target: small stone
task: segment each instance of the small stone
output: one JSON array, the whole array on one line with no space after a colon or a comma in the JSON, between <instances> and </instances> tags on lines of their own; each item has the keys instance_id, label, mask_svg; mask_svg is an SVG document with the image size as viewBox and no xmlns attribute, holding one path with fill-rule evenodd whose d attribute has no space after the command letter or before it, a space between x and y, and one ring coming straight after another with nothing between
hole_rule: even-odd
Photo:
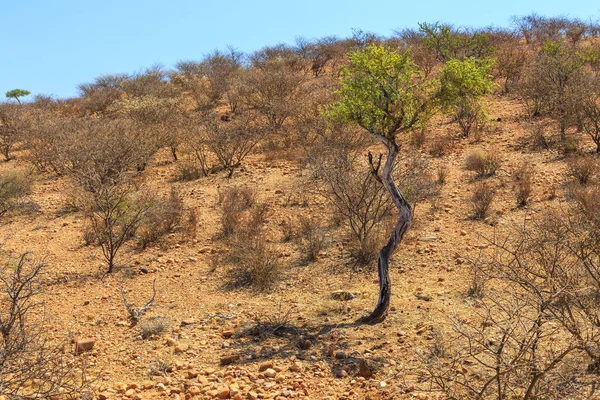
<instances>
[{"instance_id":1,"label":"small stone","mask_svg":"<svg viewBox=\"0 0 600 400\"><path fill-rule=\"evenodd\" d=\"M179 353L183 353L189 350L189 345L187 344L183 344L183 343L177 345L174 351L176 354Z\"/></svg>"},{"instance_id":2,"label":"small stone","mask_svg":"<svg viewBox=\"0 0 600 400\"><path fill-rule=\"evenodd\" d=\"M305 350L311 349L312 345L311 341L307 339L308 340L301 340L299 344L300 349Z\"/></svg>"},{"instance_id":3,"label":"small stone","mask_svg":"<svg viewBox=\"0 0 600 400\"><path fill-rule=\"evenodd\" d=\"M172 347L177 345L177 343L176 339L172 338L173 337L168 337L166 340L166 345Z\"/></svg>"},{"instance_id":4,"label":"small stone","mask_svg":"<svg viewBox=\"0 0 600 400\"><path fill-rule=\"evenodd\" d=\"M240 356L238 355L228 355L220 357L220 361L221 365L229 365L234 363L239 360Z\"/></svg>"},{"instance_id":5,"label":"small stone","mask_svg":"<svg viewBox=\"0 0 600 400\"><path fill-rule=\"evenodd\" d=\"M129 389L125 392L125 396L128 397L133 397L131 396L135 395L135 390L133 389Z\"/></svg>"},{"instance_id":6,"label":"small stone","mask_svg":"<svg viewBox=\"0 0 600 400\"><path fill-rule=\"evenodd\" d=\"M191 396L195 396L200 394L201 392L200 388L196 386L191 386L187 391L187 393L191 395Z\"/></svg>"},{"instance_id":7,"label":"small stone","mask_svg":"<svg viewBox=\"0 0 600 400\"><path fill-rule=\"evenodd\" d=\"M98 394L98 400L108 400L110 397L110 393L106 392L102 392Z\"/></svg>"},{"instance_id":8,"label":"small stone","mask_svg":"<svg viewBox=\"0 0 600 400\"><path fill-rule=\"evenodd\" d=\"M347 371L346 371L342 369L341 369L337 371L336 375L338 378L342 378L347 376L348 375Z\"/></svg>"},{"instance_id":9,"label":"small stone","mask_svg":"<svg viewBox=\"0 0 600 400\"><path fill-rule=\"evenodd\" d=\"M75 354L78 355L78 354L92 350L95 344L95 339L87 338L89 339L76 339L74 340L75 346Z\"/></svg>"},{"instance_id":10,"label":"small stone","mask_svg":"<svg viewBox=\"0 0 600 400\"><path fill-rule=\"evenodd\" d=\"M188 370L186 374L188 379L192 379L197 377L200 373L199 371L192 369L190 370Z\"/></svg>"},{"instance_id":11,"label":"small stone","mask_svg":"<svg viewBox=\"0 0 600 400\"><path fill-rule=\"evenodd\" d=\"M258 394L256 392L252 391L251 391L249 392L248 393L248 400L258 400Z\"/></svg>"},{"instance_id":12,"label":"small stone","mask_svg":"<svg viewBox=\"0 0 600 400\"><path fill-rule=\"evenodd\" d=\"M155 383L155 382L151 380L147 380L142 382L142 388L146 390L152 389L154 387Z\"/></svg>"},{"instance_id":13,"label":"small stone","mask_svg":"<svg viewBox=\"0 0 600 400\"><path fill-rule=\"evenodd\" d=\"M365 359L361 359L359 366L360 374L362 377L367 378L371 377L373 374L371 367L370 367Z\"/></svg>"},{"instance_id":14,"label":"small stone","mask_svg":"<svg viewBox=\"0 0 600 400\"><path fill-rule=\"evenodd\" d=\"M382 389L386 387L387 385L388 384L384 381L380 381L378 385L379 388Z\"/></svg>"},{"instance_id":15,"label":"small stone","mask_svg":"<svg viewBox=\"0 0 600 400\"><path fill-rule=\"evenodd\" d=\"M264 371L265 378L266 377L272 378L275 377L276 373L275 369L269 368Z\"/></svg>"},{"instance_id":16,"label":"small stone","mask_svg":"<svg viewBox=\"0 0 600 400\"><path fill-rule=\"evenodd\" d=\"M184 326L192 325L196 323L197 322L193 319L188 319L181 321L181 324L179 324L183 327Z\"/></svg>"},{"instance_id":17,"label":"small stone","mask_svg":"<svg viewBox=\"0 0 600 400\"><path fill-rule=\"evenodd\" d=\"M234 333L234 331L232 330L226 330L222 332L222 337L226 339L228 339L232 337Z\"/></svg>"},{"instance_id":18,"label":"small stone","mask_svg":"<svg viewBox=\"0 0 600 400\"><path fill-rule=\"evenodd\" d=\"M140 267L140 272L144 274L145 274L149 273L149 270L147 268L143 267L141 269Z\"/></svg>"},{"instance_id":19,"label":"small stone","mask_svg":"<svg viewBox=\"0 0 600 400\"><path fill-rule=\"evenodd\" d=\"M335 358L338 359L346 359L347 357L346 353L339 351L341 352L336 352L335 354Z\"/></svg>"},{"instance_id":20,"label":"small stone","mask_svg":"<svg viewBox=\"0 0 600 400\"><path fill-rule=\"evenodd\" d=\"M157 390L160 391L166 391L166 388L164 384L162 383L158 383L156 386Z\"/></svg>"},{"instance_id":21,"label":"small stone","mask_svg":"<svg viewBox=\"0 0 600 400\"><path fill-rule=\"evenodd\" d=\"M274 367L274 364L272 360L265 362L260 365L259 368L259 372L262 372L266 370Z\"/></svg>"},{"instance_id":22,"label":"small stone","mask_svg":"<svg viewBox=\"0 0 600 400\"><path fill-rule=\"evenodd\" d=\"M460 233L461 236L466 236L467 234L468 233L464 230L461 230Z\"/></svg>"},{"instance_id":23,"label":"small stone","mask_svg":"<svg viewBox=\"0 0 600 400\"><path fill-rule=\"evenodd\" d=\"M217 395L219 399L228 399L230 396L230 392L229 387L225 386L220 386L222 387L217 388Z\"/></svg>"},{"instance_id":24,"label":"small stone","mask_svg":"<svg viewBox=\"0 0 600 400\"><path fill-rule=\"evenodd\" d=\"M295 361L292 364L291 368L290 366L291 371L296 372L301 372L302 370L301 366Z\"/></svg>"}]
</instances>

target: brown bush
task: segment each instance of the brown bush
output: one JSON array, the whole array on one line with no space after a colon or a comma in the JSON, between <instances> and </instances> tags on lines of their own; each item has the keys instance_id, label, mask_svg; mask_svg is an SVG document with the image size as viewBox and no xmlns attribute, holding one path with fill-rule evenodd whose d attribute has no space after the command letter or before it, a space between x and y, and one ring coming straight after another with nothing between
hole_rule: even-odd
<instances>
[{"instance_id":1,"label":"brown bush","mask_svg":"<svg viewBox=\"0 0 600 400\"><path fill-rule=\"evenodd\" d=\"M528 162L523 162L514 172L513 174L516 184L517 202L519 206L524 206L528 203L533 187L533 182L534 172L533 165Z\"/></svg>"},{"instance_id":2,"label":"brown bush","mask_svg":"<svg viewBox=\"0 0 600 400\"><path fill-rule=\"evenodd\" d=\"M10 171L0 175L0 216L6 213L11 207L15 206L15 202L22 198L29 193L32 183L32 177L30 171Z\"/></svg>"},{"instance_id":3,"label":"brown bush","mask_svg":"<svg viewBox=\"0 0 600 400\"><path fill-rule=\"evenodd\" d=\"M159 238L172 231L182 218L183 214L183 200L181 196L173 186L167 198L159 198L154 196L150 196L143 201L148 202L148 208L140 225L136 231L136 235L140 248L144 249L150 244L156 242Z\"/></svg>"},{"instance_id":4,"label":"brown bush","mask_svg":"<svg viewBox=\"0 0 600 400\"><path fill-rule=\"evenodd\" d=\"M469 152L466 157L465 162L465 168L469 171L475 172L477 177L480 178L488 177L494 175L500 164L500 160L497 154L493 152L489 153L481 149L477 149Z\"/></svg>"},{"instance_id":5,"label":"brown bush","mask_svg":"<svg viewBox=\"0 0 600 400\"><path fill-rule=\"evenodd\" d=\"M303 216L297 221L297 225L294 236L294 239L301 253L302 261L308 263L313 262L317 260L321 251L325 249L327 245L327 239L325 233L325 229L313 218Z\"/></svg>"},{"instance_id":6,"label":"brown bush","mask_svg":"<svg viewBox=\"0 0 600 400\"><path fill-rule=\"evenodd\" d=\"M238 287L249 286L262 291L272 288L281 278L281 271L276 252L268 245L262 237L247 237L243 235L237 235L232 241L232 248L225 260L231 266L228 272L229 282L225 285L232 288Z\"/></svg>"},{"instance_id":7,"label":"brown bush","mask_svg":"<svg viewBox=\"0 0 600 400\"><path fill-rule=\"evenodd\" d=\"M471 217L476 220L480 220L485 219L490 209L493 200L495 196L495 191L489 183L485 182L479 182L475 184L475 186L471 199L472 214Z\"/></svg>"},{"instance_id":8,"label":"brown bush","mask_svg":"<svg viewBox=\"0 0 600 400\"><path fill-rule=\"evenodd\" d=\"M581 185L586 185L590 183L593 178L597 175L600 169L600 166L596 157L590 156L581 156L579 157L571 157L567 162L567 170L569 175L574 178Z\"/></svg>"},{"instance_id":9,"label":"brown bush","mask_svg":"<svg viewBox=\"0 0 600 400\"><path fill-rule=\"evenodd\" d=\"M429 154L435 157L441 157L447 154L452 150L453 146L453 140L451 136L447 135L440 135L442 136L437 136L430 140Z\"/></svg>"},{"instance_id":10,"label":"brown bush","mask_svg":"<svg viewBox=\"0 0 600 400\"><path fill-rule=\"evenodd\" d=\"M221 218L222 228L219 236L227 238L234 242L243 237L250 239L259 236L263 227L268 206L265 204L257 203L255 191L247 187L233 186L225 189L219 192L219 202L221 209Z\"/></svg>"}]
</instances>

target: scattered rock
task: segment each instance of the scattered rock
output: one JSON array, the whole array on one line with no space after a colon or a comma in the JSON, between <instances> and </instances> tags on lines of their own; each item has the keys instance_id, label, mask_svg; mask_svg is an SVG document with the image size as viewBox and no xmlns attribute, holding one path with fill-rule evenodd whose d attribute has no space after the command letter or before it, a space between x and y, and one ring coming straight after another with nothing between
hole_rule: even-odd
<instances>
[{"instance_id":1,"label":"scattered rock","mask_svg":"<svg viewBox=\"0 0 600 400\"><path fill-rule=\"evenodd\" d=\"M269 361L262 363L259 367L259 372L262 372L266 370L274 367L274 364L272 360L269 360Z\"/></svg>"},{"instance_id":2,"label":"scattered rock","mask_svg":"<svg viewBox=\"0 0 600 400\"><path fill-rule=\"evenodd\" d=\"M346 359L347 357L346 353L340 351L335 353L335 358L338 359Z\"/></svg>"},{"instance_id":3,"label":"scattered rock","mask_svg":"<svg viewBox=\"0 0 600 400\"><path fill-rule=\"evenodd\" d=\"M264 371L265 378L266 377L272 378L275 377L276 373L275 369L269 368Z\"/></svg>"},{"instance_id":4,"label":"scattered rock","mask_svg":"<svg viewBox=\"0 0 600 400\"><path fill-rule=\"evenodd\" d=\"M311 348L312 346L312 344L310 340L306 339L307 340L301 340L299 344L299 348L303 350L307 350Z\"/></svg>"},{"instance_id":5,"label":"scattered rock","mask_svg":"<svg viewBox=\"0 0 600 400\"><path fill-rule=\"evenodd\" d=\"M369 378L373 375L373 372L371 367L365 359L360 360L359 368L360 374L362 377Z\"/></svg>"},{"instance_id":6,"label":"scattered rock","mask_svg":"<svg viewBox=\"0 0 600 400\"><path fill-rule=\"evenodd\" d=\"M177 340L171 337L167 337L166 342L167 346L168 346L172 347L177 345Z\"/></svg>"},{"instance_id":7,"label":"scattered rock","mask_svg":"<svg viewBox=\"0 0 600 400\"><path fill-rule=\"evenodd\" d=\"M234 331L232 330L226 330L222 332L222 337L226 339L227 339L231 338L234 334Z\"/></svg>"},{"instance_id":8,"label":"scattered rock","mask_svg":"<svg viewBox=\"0 0 600 400\"><path fill-rule=\"evenodd\" d=\"M141 269L140 267L140 272L144 274L145 274L149 273L149 270L147 268L143 267Z\"/></svg>"},{"instance_id":9,"label":"scattered rock","mask_svg":"<svg viewBox=\"0 0 600 400\"><path fill-rule=\"evenodd\" d=\"M197 322L193 319L187 319L182 321L181 322L180 324L182 327L192 325L196 323Z\"/></svg>"},{"instance_id":10,"label":"scattered rock","mask_svg":"<svg viewBox=\"0 0 600 400\"><path fill-rule=\"evenodd\" d=\"M378 384L378 386L380 389L384 389L387 385L388 384L384 381L380 381Z\"/></svg>"},{"instance_id":11,"label":"scattered rock","mask_svg":"<svg viewBox=\"0 0 600 400\"><path fill-rule=\"evenodd\" d=\"M337 371L336 376L339 378L343 378L347 376L348 375L347 371L346 371L342 369L341 369Z\"/></svg>"},{"instance_id":12,"label":"scattered rock","mask_svg":"<svg viewBox=\"0 0 600 400\"><path fill-rule=\"evenodd\" d=\"M84 352L91 351L93 348L95 344L96 340L94 339L89 338L85 339L77 339L77 338L72 341L75 345L75 354L77 355Z\"/></svg>"},{"instance_id":13,"label":"scattered rock","mask_svg":"<svg viewBox=\"0 0 600 400\"><path fill-rule=\"evenodd\" d=\"M218 388L217 389L217 397L220 399L228 399L230 396L230 391L228 386L222 386Z\"/></svg>"},{"instance_id":14,"label":"scattered rock","mask_svg":"<svg viewBox=\"0 0 600 400\"><path fill-rule=\"evenodd\" d=\"M223 365L229 365L234 363L240 359L240 356L238 355L225 355L227 356L222 356L220 359L220 364Z\"/></svg>"},{"instance_id":15,"label":"scattered rock","mask_svg":"<svg viewBox=\"0 0 600 400\"><path fill-rule=\"evenodd\" d=\"M106 392L102 392L98 394L98 400L106 400L110 399L110 393Z\"/></svg>"}]
</instances>

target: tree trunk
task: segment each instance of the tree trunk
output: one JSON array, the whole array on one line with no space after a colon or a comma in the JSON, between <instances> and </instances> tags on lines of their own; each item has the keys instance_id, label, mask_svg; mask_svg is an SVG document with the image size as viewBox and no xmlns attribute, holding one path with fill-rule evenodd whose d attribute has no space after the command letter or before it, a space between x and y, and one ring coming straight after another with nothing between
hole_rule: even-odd
<instances>
[{"instance_id":1,"label":"tree trunk","mask_svg":"<svg viewBox=\"0 0 600 400\"><path fill-rule=\"evenodd\" d=\"M389 274L389 261L396 248L402 240L411 223L412 217L412 209L410 205L402 195L395 183L392 175L396 159L398 155L398 147L394 140L391 140L384 137L376 137L385 144L388 149L388 154L382 173L381 180L384 186L389 192L399 212L399 218L385 246L380 250L378 261L379 296L377 304L372 313L368 316L361 318L360 322L369 323L378 323L384 321L387 315L391 298L391 286Z\"/></svg>"}]
</instances>

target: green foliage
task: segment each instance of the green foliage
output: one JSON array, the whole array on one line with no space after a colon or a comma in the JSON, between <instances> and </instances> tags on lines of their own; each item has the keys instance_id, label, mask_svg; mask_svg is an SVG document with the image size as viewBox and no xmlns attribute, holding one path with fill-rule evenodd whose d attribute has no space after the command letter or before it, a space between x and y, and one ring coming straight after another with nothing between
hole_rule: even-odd
<instances>
[{"instance_id":1,"label":"green foliage","mask_svg":"<svg viewBox=\"0 0 600 400\"><path fill-rule=\"evenodd\" d=\"M8 98L14 98L20 104L19 96L20 97L28 96L31 93L27 90L19 89L18 88L6 92L5 96Z\"/></svg>"},{"instance_id":2,"label":"green foliage","mask_svg":"<svg viewBox=\"0 0 600 400\"><path fill-rule=\"evenodd\" d=\"M362 50L349 53L350 65L344 69L337 101L327 111L327 115L337 121L344 122L355 122L372 134L391 138L400 132L404 132L425 122L427 118L434 86L433 81L425 81L408 53L399 54L380 45L371 45Z\"/></svg>"},{"instance_id":3,"label":"green foliage","mask_svg":"<svg viewBox=\"0 0 600 400\"><path fill-rule=\"evenodd\" d=\"M484 32L460 32L453 29L450 25L437 23L433 24L425 23L419 23L419 32L423 35L422 40L427 48L435 52L437 60L444 62L454 59L461 59L470 57L483 58L490 56L495 50L490 44L490 38L488 33Z\"/></svg>"},{"instance_id":4,"label":"green foliage","mask_svg":"<svg viewBox=\"0 0 600 400\"><path fill-rule=\"evenodd\" d=\"M441 85L440 98L442 102L446 106L473 99L478 99L491 92L494 86L492 75L489 72L494 64L494 60L490 59L477 59L469 58L464 60L451 60L447 62L442 71L440 79Z\"/></svg>"}]
</instances>

